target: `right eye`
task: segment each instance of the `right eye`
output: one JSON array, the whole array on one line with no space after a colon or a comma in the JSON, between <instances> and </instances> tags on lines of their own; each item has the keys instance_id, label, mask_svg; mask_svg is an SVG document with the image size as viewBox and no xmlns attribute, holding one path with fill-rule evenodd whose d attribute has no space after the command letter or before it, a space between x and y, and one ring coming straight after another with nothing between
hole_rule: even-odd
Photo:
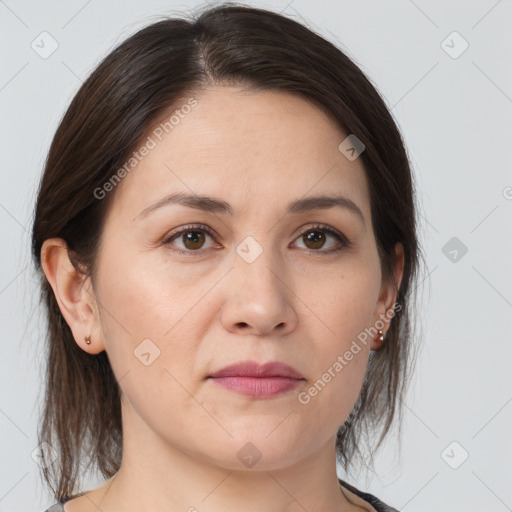
<instances>
[{"instance_id":1,"label":"right eye","mask_svg":"<svg viewBox=\"0 0 512 512\"><path fill-rule=\"evenodd\" d=\"M212 229L207 226L201 224L199 225L187 225L177 231L173 231L166 238L163 243L166 245L174 245L172 242L177 239L181 241L184 245L183 250L174 249L170 247L171 250L184 255L195 255L194 253L204 252L200 250L204 244L205 238L205 234L215 240L215 235Z\"/></svg>"}]
</instances>

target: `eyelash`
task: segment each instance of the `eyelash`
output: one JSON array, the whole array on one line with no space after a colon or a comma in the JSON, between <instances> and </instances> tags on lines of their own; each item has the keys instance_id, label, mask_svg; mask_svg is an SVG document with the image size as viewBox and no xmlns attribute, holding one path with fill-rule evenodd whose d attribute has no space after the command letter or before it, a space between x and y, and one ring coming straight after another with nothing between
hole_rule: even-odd
<instances>
[{"instance_id":1,"label":"eyelash","mask_svg":"<svg viewBox=\"0 0 512 512\"><path fill-rule=\"evenodd\" d=\"M318 230L333 236L341 243L341 247L325 251L319 250L312 250L304 249L305 252L309 254L318 254L327 255L339 252L343 249L352 247L352 243L343 235L330 227L322 224L315 224L300 233L298 238L312 231ZM163 242L166 246L173 240L186 233L193 232L191 231L198 232L204 231L214 239L216 236L212 229L205 225L199 224L185 226L177 232L171 233ZM193 251L191 250L186 251L179 249L169 249L181 255L194 256L204 251L200 250Z\"/></svg>"}]
</instances>

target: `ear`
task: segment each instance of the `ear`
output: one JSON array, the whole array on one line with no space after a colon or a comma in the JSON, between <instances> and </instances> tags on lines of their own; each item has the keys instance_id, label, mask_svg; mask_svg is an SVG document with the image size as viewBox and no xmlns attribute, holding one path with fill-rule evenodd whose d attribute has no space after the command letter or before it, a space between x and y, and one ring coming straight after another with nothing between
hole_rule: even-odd
<instances>
[{"instance_id":1,"label":"ear","mask_svg":"<svg viewBox=\"0 0 512 512\"><path fill-rule=\"evenodd\" d=\"M51 238L44 241L41 250L41 264L46 277L54 292L60 311L71 330L76 343L85 351L91 354L97 354L105 349L101 333L99 315L96 301L90 280L76 270L70 260L66 242L60 238ZM84 337L91 335L91 344L86 344Z\"/></svg>"},{"instance_id":2,"label":"ear","mask_svg":"<svg viewBox=\"0 0 512 512\"><path fill-rule=\"evenodd\" d=\"M401 243L395 244L395 265L393 271L395 283L391 282L382 283L381 289L375 311L374 325L384 325L381 329L384 335L387 331L394 315L392 316L394 309L394 305L397 299L399 290L403 275L404 265L404 249ZM371 341L371 350L378 350L382 345L384 341L380 341L378 336Z\"/></svg>"}]
</instances>

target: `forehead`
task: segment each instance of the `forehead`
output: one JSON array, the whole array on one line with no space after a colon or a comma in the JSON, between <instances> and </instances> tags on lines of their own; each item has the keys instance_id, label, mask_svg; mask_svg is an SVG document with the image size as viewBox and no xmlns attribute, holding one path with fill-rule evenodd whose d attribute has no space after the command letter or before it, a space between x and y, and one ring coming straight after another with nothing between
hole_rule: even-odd
<instances>
[{"instance_id":1,"label":"forehead","mask_svg":"<svg viewBox=\"0 0 512 512\"><path fill-rule=\"evenodd\" d=\"M347 136L322 109L298 96L279 91L249 91L230 86L214 86L193 95L195 106L181 109L179 104L143 137L142 144L151 147L119 184L112 209L134 218L140 211L169 193L182 192L213 195L224 199L232 205L236 214L252 208L270 207L274 203L286 203L304 196L335 193L342 193L353 201L369 216L368 192L365 172L361 159L350 161L339 151L338 146Z\"/></svg>"}]
</instances>

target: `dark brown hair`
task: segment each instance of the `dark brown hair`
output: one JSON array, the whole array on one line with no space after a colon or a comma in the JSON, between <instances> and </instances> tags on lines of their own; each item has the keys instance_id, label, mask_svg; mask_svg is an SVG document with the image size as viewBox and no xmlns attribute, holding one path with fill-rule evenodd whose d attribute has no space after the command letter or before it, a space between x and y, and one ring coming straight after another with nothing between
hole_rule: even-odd
<instances>
[{"instance_id":1,"label":"dark brown hair","mask_svg":"<svg viewBox=\"0 0 512 512\"><path fill-rule=\"evenodd\" d=\"M94 279L105 215L116 194L115 189L99 201L93 192L104 185L126 161L154 124L185 98L212 84L242 85L255 90L278 90L299 96L325 110L344 132L356 135L366 147L361 157L368 179L372 220L384 280L393 278L395 244L401 241L405 250L405 267L397 301L401 306L393 318L382 349L371 353L365 381L354 409L337 434L337 455L346 471L355 454L362 455L362 443L367 439L370 455L381 443L401 409L401 401L412 369L414 343L411 316L412 293L421 254L417 238L417 224L413 182L407 154L399 131L381 96L363 73L345 53L301 23L267 10L229 3L199 12L195 19L168 18L152 24L135 33L106 56L80 88L63 117L51 144L37 196L32 235L32 256L40 279L41 295L47 315L45 396L38 437L56 449L59 459L51 465L47 451L41 447L42 474L58 499L74 494L82 470L92 466L109 478L119 469L122 455L122 432L120 391L105 352L92 356L79 347L61 313L52 289L41 270L41 247L46 238L58 237L66 240L73 263L82 276ZM369 442L371 435L381 431L378 443Z\"/></svg>"}]
</instances>

